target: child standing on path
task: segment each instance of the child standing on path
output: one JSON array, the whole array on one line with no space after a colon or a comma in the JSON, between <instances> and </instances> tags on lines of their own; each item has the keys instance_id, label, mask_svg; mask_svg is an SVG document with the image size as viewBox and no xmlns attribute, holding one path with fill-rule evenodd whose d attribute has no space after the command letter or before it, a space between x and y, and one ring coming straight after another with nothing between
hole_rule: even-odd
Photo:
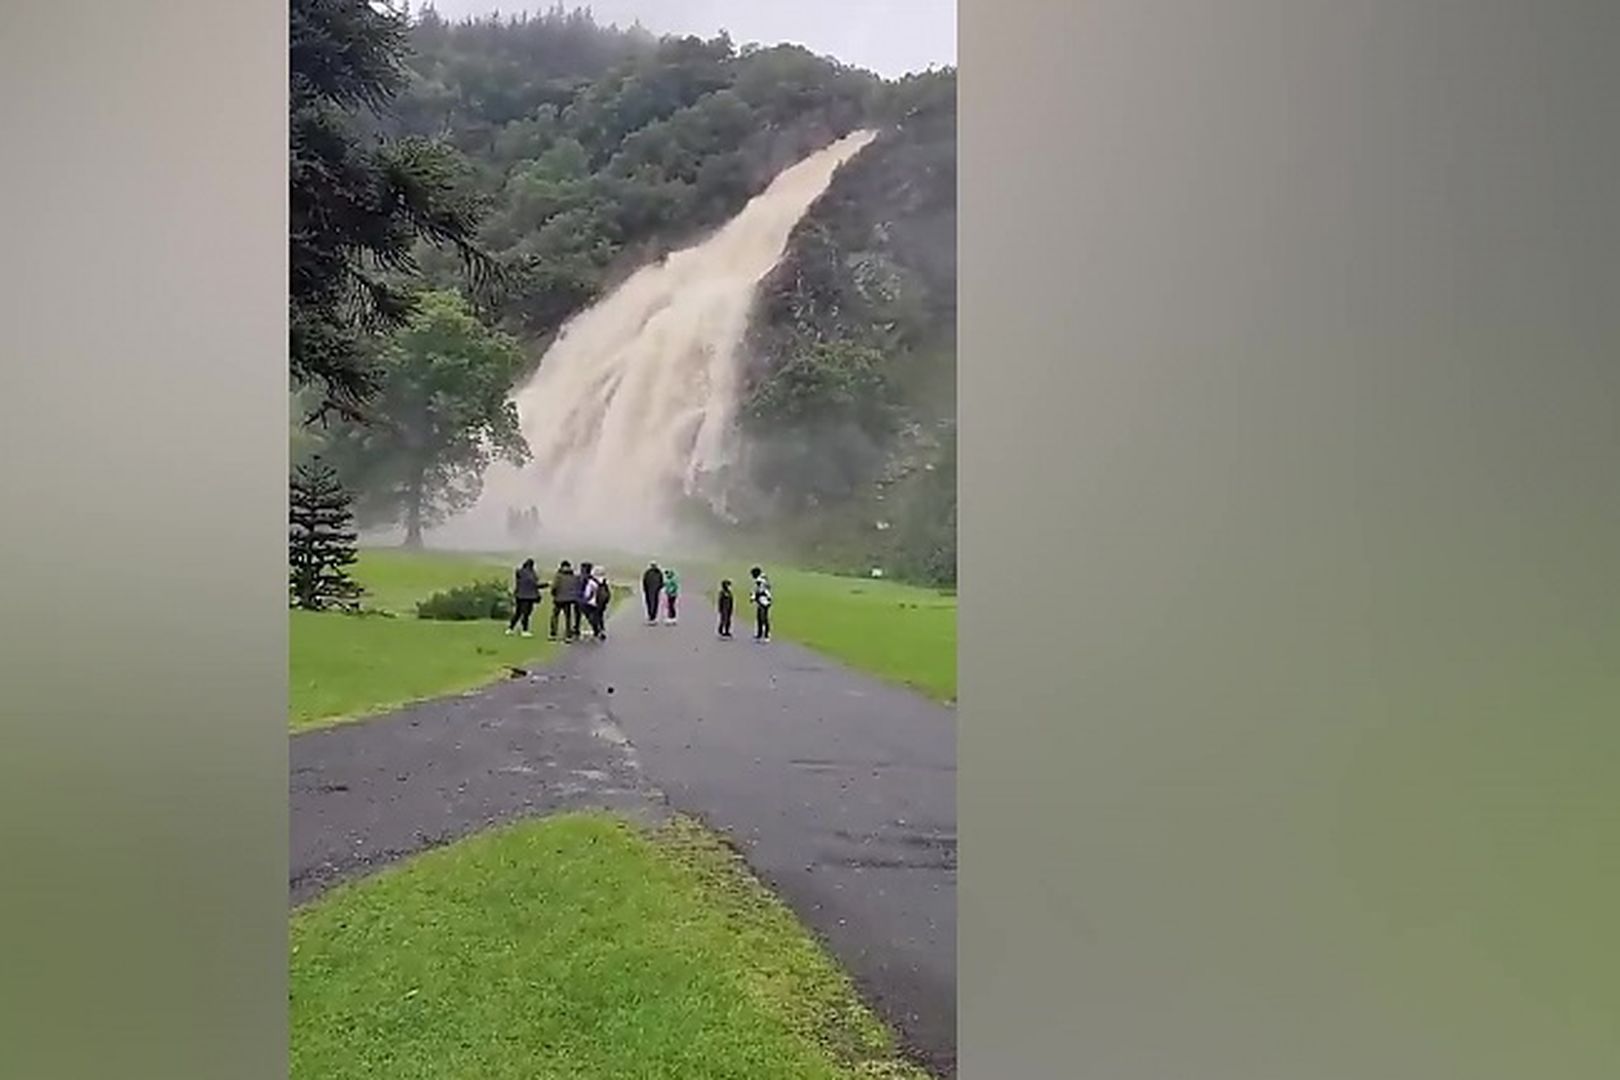
<instances>
[{"instance_id":1,"label":"child standing on path","mask_svg":"<svg viewBox=\"0 0 1620 1080\"><path fill-rule=\"evenodd\" d=\"M663 572L664 576L664 588L666 607L666 624L675 625L677 621L677 600L679 592L679 584L676 572L673 568L665 568Z\"/></svg>"},{"instance_id":2,"label":"child standing on path","mask_svg":"<svg viewBox=\"0 0 1620 1080\"><path fill-rule=\"evenodd\" d=\"M730 579L721 580L717 601L719 620L718 632L720 637L728 639L732 637L732 620L734 608L734 595L732 591L732 583Z\"/></svg>"},{"instance_id":3,"label":"child standing on path","mask_svg":"<svg viewBox=\"0 0 1620 1080\"><path fill-rule=\"evenodd\" d=\"M750 569L750 576L753 582L752 598L756 609L756 629L755 640L759 642L769 642L771 631L770 611L773 600L770 585L765 575L760 567L756 566Z\"/></svg>"}]
</instances>

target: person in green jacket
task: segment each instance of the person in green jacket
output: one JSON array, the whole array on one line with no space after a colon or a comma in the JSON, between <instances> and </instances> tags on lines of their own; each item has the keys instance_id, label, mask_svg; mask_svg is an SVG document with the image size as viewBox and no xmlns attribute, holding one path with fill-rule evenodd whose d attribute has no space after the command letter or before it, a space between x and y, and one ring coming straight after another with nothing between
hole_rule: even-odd
<instances>
[{"instance_id":1,"label":"person in green jacket","mask_svg":"<svg viewBox=\"0 0 1620 1080\"><path fill-rule=\"evenodd\" d=\"M663 569L666 616L666 624L675 625L677 621L677 601L679 593L679 582L677 572L672 568L667 567Z\"/></svg>"}]
</instances>

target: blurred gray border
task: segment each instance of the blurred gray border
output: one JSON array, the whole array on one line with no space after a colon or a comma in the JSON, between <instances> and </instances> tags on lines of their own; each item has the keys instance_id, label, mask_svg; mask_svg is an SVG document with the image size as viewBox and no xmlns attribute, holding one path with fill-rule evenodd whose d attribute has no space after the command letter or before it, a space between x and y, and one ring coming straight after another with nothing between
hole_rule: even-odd
<instances>
[{"instance_id":1,"label":"blurred gray border","mask_svg":"<svg viewBox=\"0 0 1620 1080\"><path fill-rule=\"evenodd\" d=\"M1620 498L1620 166L1619 7L1595 3L1228 2L961 0L960 1063L963 1078L1288 1078L1614 1076L1620 1053L1613 911L1619 910Z\"/></svg>"},{"instance_id":2,"label":"blurred gray border","mask_svg":"<svg viewBox=\"0 0 1620 1080\"><path fill-rule=\"evenodd\" d=\"M0 275L0 597L4 597L0 677L0 1071L6 1077L285 1077L287 804L285 535L286 383L286 7L280 3L240 5L188 0L130 6L24 2L7 5L0 33Z\"/></svg>"}]
</instances>

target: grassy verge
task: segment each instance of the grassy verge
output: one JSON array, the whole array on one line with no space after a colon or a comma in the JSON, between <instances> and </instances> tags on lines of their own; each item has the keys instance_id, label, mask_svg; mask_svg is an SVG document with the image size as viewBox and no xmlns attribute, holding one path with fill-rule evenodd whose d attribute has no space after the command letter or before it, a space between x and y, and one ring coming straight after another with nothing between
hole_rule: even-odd
<instances>
[{"instance_id":1,"label":"grassy verge","mask_svg":"<svg viewBox=\"0 0 1620 1080\"><path fill-rule=\"evenodd\" d=\"M367 589L366 607L396 614L395 618L292 611L289 628L289 725L294 732L370 715L426 698L468 690L501 677L511 665L532 665L550 657L557 646L540 639L507 638L498 622L448 622L420 620L414 616L414 603L441 589L486 579L504 580L511 568L492 558L441 553L367 549L354 568L354 577ZM543 621L550 610L544 607L535 614Z\"/></svg>"},{"instance_id":2,"label":"grassy verge","mask_svg":"<svg viewBox=\"0 0 1620 1080\"><path fill-rule=\"evenodd\" d=\"M540 638L505 637L498 622L438 622L406 617L391 618L291 611L289 635L289 723L294 732L373 714L415 701L471 689L503 676L510 666L528 666L549 658L558 646Z\"/></svg>"},{"instance_id":3,"label":"grassy verge","mask_svg":"<svg viewBox=\"0 0 1620 1080\"><path fill-rule=\"evenodd\" d=\"M879 580L854 579L803 571L769 571L776 603L773 613L773 636L789 638L884 679L907 685L941 701L954 701L956 694L956 597L930 589ZM745 576L734 580L739 594L737 632L742 635L752 634L753 611L747 600L748 584Z\"/></svg>"},{"instance_id":4,"label":"grassy verge","mask_svg":"<svg viewBox=\"0 0 1620 1080\"><path fill-rule=\"evenodd\" d=\"M860 1002L849 980L729 850L699 827L682 820L649 832L605 815L566 815L501 829L451 845L337 890L293 915L291 969L291 1076L335 1080L351 1077L597 1080L828 1080L924 1077L897 1059L890 1035Z\"/></svg>"}]
</instances>

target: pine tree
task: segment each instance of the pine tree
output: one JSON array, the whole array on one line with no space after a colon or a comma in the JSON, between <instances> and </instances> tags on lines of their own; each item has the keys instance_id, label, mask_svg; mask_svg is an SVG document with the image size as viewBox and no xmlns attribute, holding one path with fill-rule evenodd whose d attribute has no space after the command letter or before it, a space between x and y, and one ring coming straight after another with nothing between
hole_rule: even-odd
<instances>
[{"instance_id":1,"label":"pine tree","mask_svg":"<svg viewBox=\"0 0 1620 1080\"><path fill-rule=\"evenodd\" d=\"M334 469L317 458L295 468L291 481L289 549L291 603L308 611L334 608L356 610L362 590L349 576L346 568L357 560L357 535L352 526L351 497L343 488Z\"/></svg>"}]
</instances>

